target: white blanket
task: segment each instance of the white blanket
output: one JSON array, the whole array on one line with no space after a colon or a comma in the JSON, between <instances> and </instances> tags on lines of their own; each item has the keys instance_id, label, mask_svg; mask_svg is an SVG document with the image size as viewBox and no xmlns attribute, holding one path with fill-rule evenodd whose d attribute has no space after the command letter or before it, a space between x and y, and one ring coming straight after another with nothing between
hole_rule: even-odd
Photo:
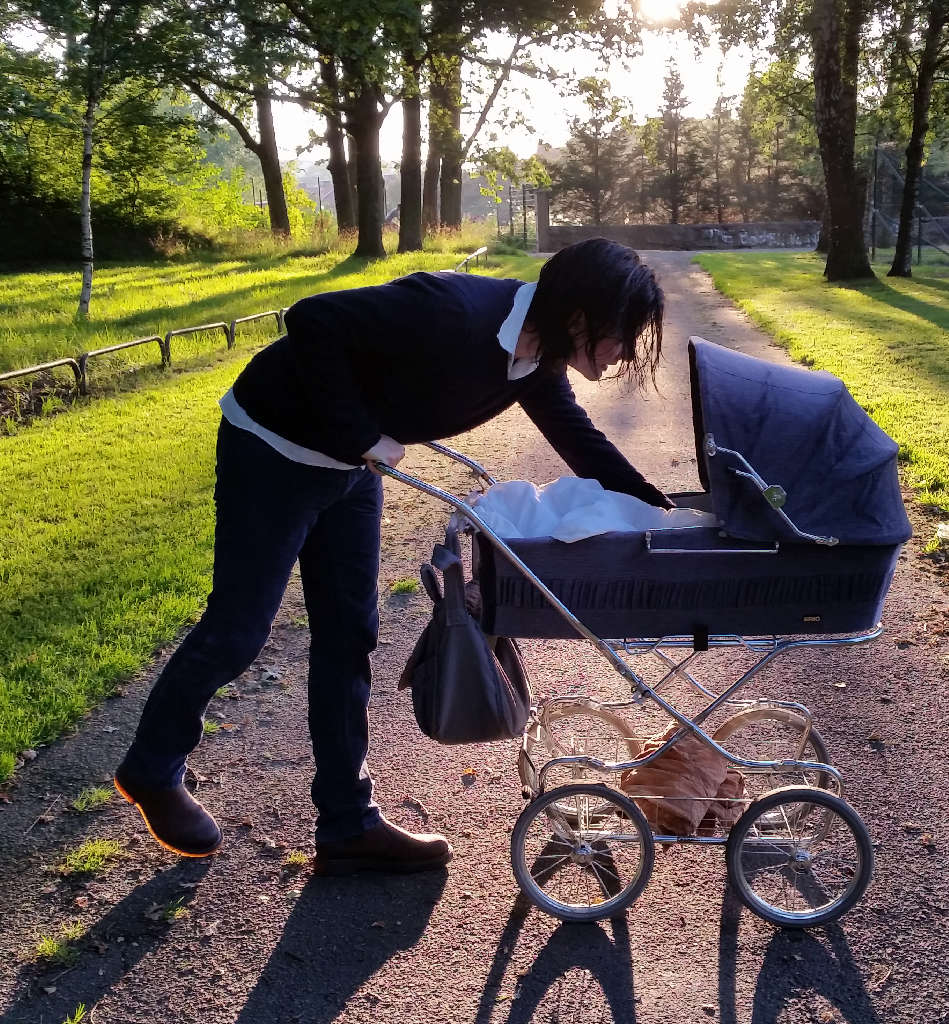
<instances>
[{"instance_id":1,"label":"white blanket","mask_svg":"<svg viewBox=\"0 0 949 1024\"><path fill-rule=\"evenodd\" d=\"M511 539L549 536L567 543L612 531L641 531L717 525L717 518L714 514L686 508L663 510L630 495L606 490L595 480L563 477L539 488L529 481L511 481L493 485L473 502L478 515L502 538Z\"/></svg>"}]
</instances>

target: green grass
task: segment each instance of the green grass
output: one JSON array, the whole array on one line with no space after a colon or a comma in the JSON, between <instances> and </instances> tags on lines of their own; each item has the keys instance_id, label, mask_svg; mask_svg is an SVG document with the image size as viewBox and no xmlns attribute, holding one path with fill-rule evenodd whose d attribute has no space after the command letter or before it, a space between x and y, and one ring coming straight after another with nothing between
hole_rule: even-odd
<instances>
[{"instance_id":1,"label":"green grass","mask_svg":"<svg viewBox=\"0 0 949 1024\"><path fill-rule=\"evenodd\" d=\"M38 421L11 437L0 437L0 725L0 781L13 773L18 752L53 739L143 665L199 613L210 586L213 526L212 501L214 438L219 416L217 403L249 356L248 349L230 352L211 368L163 375L142 388L78 404L64 414ZM377 283L422 267L451 265L442 254L425 254L371 264L357 273L350 260L337 264L338 274L311 281L302 291ZM495 276L535 277L540 263L529 257L512 256L494 261L490 272Z\"/></svg>"},{"instance_id":2,"label":"green grass","mask_svg":"<svg viewBox=\"0 0 949 1024\"><path fill-rule=\"evenodd\" d=\"M190 916L190 909L185 905L186 901L185 897L179 897L164 908L162 915L164 920L168 923L172 923L186 918Z\"/></svg>"},{"instance_id":3,"label":"green grass","mask_svg":"<svg viewBox=\"0 0 949 1024\"><path fill-rule=\"evenodd\" d=\"M49 963L66 966L75 962L78 957L78 953L73 944L85 935L85 927L78 921L60 924L59 935L41 935L35 943L33 954L36 959L43 960Z\"/></svg>"},{"instance_id":4,"label":"green grass","mask_svg":"<svg viewBox=\"0 0 949 1024\"><path fill-rule=\"evenodd\" d=\"M294 849L289 851L284 859L282 866L289 872L296 872L303 869L309 862L310 858L304 851L298 849Z\"/></svg>"},{"instance_id":5,"label":"green grass","mask_svg":"<svg viewBox=\"0 0 949 1024\"><path fill-rule=\"evenodd\" d=\"M106 868L121 855L122 849L119 843L113 840L103 839L93 839L85 842L75 849L67 852L59 868L60 873L64 875L86 875L97 874Z\"/></svg>"},{"instance_id":6,"label":"green grass","mask_svg":"<svg viewBox=\"0 0 949 1024\"><path fill-rule=\"evenodd\" d=\"M949 513L949 268L933 264L915 268L912 279L886 278L887 263L874 265L880 279L874 282L833 286L822 280L822 260L812 254L718 253L700 255L696 261L712 274L716 285L787 349L792 358L841 377L859 403L898 442L907 480L921 503Z\"/></svg>"},{"instance_id":7,"label":"green grass","mask_svg":"<svg viewBox=\"0 0 949 1024\"><path fill-rule=\"evenodd\" d=\"M391 585L390 590L393 595L404 595L416 593L419 589L419 582L413 578L406 578L395 581Z\"/></svg>"},{"instance_id":8,"label":"green grass","mask_svg":"<svg viewBox=\"0 0 949 1024\"><path fill-rule=\"evenodd\" d=\"M452 269L464 255L483 244L483 229L471 229L461 234L434 236L423 253L390 256L387 260L371 265L337 251L304 256L275 247L238 259L203 258L152 264L103 264L96 267L89 320L74 316L81 276L77 267L0 275L0 373L150 335L164 335L166 331L285 307L314 292L390 279L413 270ZM107 366L154 364L159 358L157 343L89 362L90 380L99 380ZM225 346L221 330L209 334L171 339L173 362ZM237 339L249 342L275 337L276 321L271 319L238 327ZM396 239L390 234L387 241L391 248ZM73 379L67 368L64 379Z\"/></svg>"},{"instance_id":9,"label":"green grass","mask_svg":"<svg viewBox=\"0 0 949 1024\"><path fill-rule=\"evenodd\" d=\"M110 802L114 792L111 788L99 787L87 787L71 802L70 807L78 812L88 812L98 810Z\"/></svg>"}]
</instances>

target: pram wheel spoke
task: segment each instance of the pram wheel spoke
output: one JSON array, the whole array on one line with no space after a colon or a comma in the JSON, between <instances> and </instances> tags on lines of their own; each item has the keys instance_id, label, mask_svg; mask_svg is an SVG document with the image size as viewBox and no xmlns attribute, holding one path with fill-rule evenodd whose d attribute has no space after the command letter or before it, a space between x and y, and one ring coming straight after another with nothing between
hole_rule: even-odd
<instances>
[{"instance_id":1,"label":"pram wheel spoke","mask_svg":"<svg viewBox=\"0 0 949 1024\"><path fill-rule=\"evenodd\" d=\"M855 810L842 799L825 790L812 787L787 787L770 793L751 804L731 830L725 847L729 881L740 901L770 923L784 927L810 927L834 921L857 903L869 884L873 870L873 849L866 826Z\"/></svg>"},{"instance_id":2,"label":"pram wheel spoke","mask_svg":"<svg viewBox=\"0 0 949 1024\"><path fill-rule=\"evenodd\" d=\"M582 783L551 789L530 803L519 817L511 837L512 863L516 880L527 897L538 908L564 921L587 922L615 916L626 909L642 892L649 879L654 863L654 845L647 821L633 801L601 784Z\"/></svg>"}]
</instances>

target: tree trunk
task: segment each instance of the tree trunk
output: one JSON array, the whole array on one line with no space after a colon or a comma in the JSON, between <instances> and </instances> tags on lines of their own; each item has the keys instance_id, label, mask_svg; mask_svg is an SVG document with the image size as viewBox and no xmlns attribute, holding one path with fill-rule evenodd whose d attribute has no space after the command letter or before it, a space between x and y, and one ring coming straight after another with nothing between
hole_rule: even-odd
<instances>
[{"instance_id":1,"label":"tree trunk","mask_svg":"<svg viewBox=\"0 0 949 1024\"><path fill-rule=\"evenodd\" d=\"M681 184L679 172L679 127L675 125L670 140L669 163L669 180L670 190L669 194L670 212L670 222L674 225L678 225L681 202Z\"/></svg>"},{"instance_id":2,"label":"tree trunk","mask_svg":"<svg viewBox=\"0 0 949 1024\"><path fill-rule=\"evenodd\" d=\"M350 181L349 167L346 158L344 134L338 120L333 118L335 124L331 124L331 119L327 115L327 140L329 151L328 169L333 183L334 199L336 209L337 229L341 233L355 230L356 220L353 202L353 192Z\"/></svg>"},{"instance_id":3,"label":"tree trunk","mask_svg":"<svg viewBox=\"0 0 949 1024\"><path fill-rule=\"evenodd\" d=\"M944 5L939 13L935 4L931 8L925 36L924 49L919 63L913 95L913 114L911 135L906 151L906 170L902 197L898 232L893 262L887 276L912 277L912 235L913 219L918 199L920 179L926 137L929 127L929 115L932 93L938 58L940 36L945 27Z\"/></svg>"},{"instance_id":4,"label":"tree trunk","mask_svg":"<svg viewBox=\"0 0 949 1024\"><path fill-rule=\"evenodd\" d=\"M347 162L350 202L354 215L354 226L358 226L358 152L357 139L347 130L346 142L347 150Z\"/></svg>"},{"instance_id":5,"label":"tree trunk","mask_svg":"<svg viewBox=\"0 0 949 1024\"><path fill-rule=\"evenodd\" d=\"M382 237L382 178L379 139L381 120L378 110L375 88L363 82L356 104L355 112L349 127L355 144L356 152L358 219L358 241L354 256L367 259L384 259L386 255Z\"/></svg>"},{"instance_id":6,"label":"tree trunk","mask_svg":"<svg viewBox=\"0 0 949 1024\"><path fill-rule=\"evenodd\" d=\"M405 96L402 101L403 115L403 136L401 170L401 200L399 214L399 234L398 253L421 250L423 243L422 212L421 119L421 102L417 69L413 69L407 76Z\"/></svg>"},{"instance_id":7,"label":"tree trunk","mask_svg":"<svg viewBox=\"0 0 949 1024\"><path fill-rule=\"evenodd\" d=\"M829 281L874 278L868 257L864 234L866 176L855 165L855 145L857 102L857 63L860 33L867 14L859 1L847 7L842 24L837 0L815 0L811 17L811 33L814 55L815 114L828 203L828 250L824 273Z\"/></svg>"},{"instance_id":8,"label":"tree trunk","mask_svg":"<svg viewBox=\"0 0 949 1024\"><path fill-rule=\"evenodd\" d=\"M345 136L340 115L329 107L325 115L327 129L326 138L329 154L328 169L332 179L338 232L343 233L355 230L356 221L349 167L347 162ZM339 100L339 86L335 63L331 60L321 61L321 76L324 84L335 100Z\"/></svg>"},{"instance_id":9,"label":"tree trunk","mask_svg":"<svg viewBox=\"0 0 949 1024\"><path fill-rule=\"evenodd\" d=\"M753 188L754 168L754 160L755 154L750 146L750 138L746 145L744 172L744 180L742 186L742 218L745 222L752 220L752 211L754 192Z\"/></svg>"},{"instance_id":10,"label":"tree trunk","mask_svg":"<svg viewBox=\"0 0 949 1024\"><path fill-rule=\"evenodd\" d=\"M721 170L721 149L722 131L720 115L717 120L714 150L714 198L717 222L720 226L724 221L724 213L722 197Z\"/></svg>"},{"instance_id":11,"label":"tree trunk","mask_svg":"<svg viewBox=\"0 0 949 1024\"><path fill-rule=\"evenodd\" d=\"M780 132L781 127L780 122L775 125L774 155L773 156L773 175L771 183L772 194L771 195L771 206L770 217L776 220L779 216L780 172L780 147L781 143Z\"/></svg>"},{"instance_id":12,"label":"tree trunk","mask_svg":"<svg viewBox=\"0 0 949 1024\"><path fill-rule=\"evenodd\" d=\"M463 139L461 133L461 58L452 57L449 75L446 85L446 112L448 120L443 140L440 183L441 203L441 225L449 229L459 229L462 222L462 155Z\"/></svg>"},{"instance_id":13,"label":"tree trunk","mask_svg":"<svg viewBox=\"0 0 949 1024\"><path fill-rule=\"evenodd\" d=\"M94 259L93 238L91 216L91 174L94 144L95 116L98 103L98 96L94 90L90 90L87 100L82 129L83 141L82 174L80 213L80 231L82 270L81 289L77 312L80 317L87 317L89 313L93 279Z\"/></svg>"},{"instance_id":14,"label":"tree trunk","mask_svg":"<svg viewBox=\"0 0 949 1024\"><path fill-rule=\"evenodd\" d=\"M257 155L260 163L267 198L270 227L273 234L282 237L290 237L290 224L274 128L271 99L266 89L258 89L254 92L260 142Z\"/></svg>"},{"instance_id":15,"label":"tree trunk","mask_svg":"<svg viewBox=\"0 0 949 1024\"><path fill-rule=\"evenodd\" d=\"M254 93L260 139L254 139L240 117L217 100L196 81L187 79L183 83L210 110L233 127L246 148L256 156L260 164L267 198L271 229L275 235L287 237L290 232L288 213L273 124L271 101L266 87L255 88Z\"/></svg>"},{"instance_id":16,"label":"tree trunk","mask_svg":"<svg viewBox=\"0 0 949 1024\"><path fill-rule=\"evenodd\" d=\"M439 223L438 206L438 186L441 168L442 150L442 135L441 122L445 115L442 106L441 96L442 91L433 78L430 91L428 122L428 144L423 179L422 210L423 230L427 233L437 228Z\"/></svg>"}]
</instances>

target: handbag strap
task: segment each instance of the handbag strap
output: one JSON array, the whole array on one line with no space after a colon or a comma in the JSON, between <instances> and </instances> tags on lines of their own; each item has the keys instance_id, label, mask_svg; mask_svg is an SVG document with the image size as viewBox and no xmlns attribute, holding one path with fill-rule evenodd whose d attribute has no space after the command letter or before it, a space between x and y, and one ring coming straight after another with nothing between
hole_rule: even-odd
<instances>
[{"instance_id":1,"label":"handbag strap","mask_svg":"<svg viewBox=\"0 0 949 1024\"><path fill-rule=\"evenodd\" d=\"M460 554L460 547L456 531L448 529L444 544L436 544L433 549L432 564L442 572L444 583L444 603L447 625L457 625L467 621L468 614L465 602L464 579L464 569Z\"/></svg>"}]
</instances>

